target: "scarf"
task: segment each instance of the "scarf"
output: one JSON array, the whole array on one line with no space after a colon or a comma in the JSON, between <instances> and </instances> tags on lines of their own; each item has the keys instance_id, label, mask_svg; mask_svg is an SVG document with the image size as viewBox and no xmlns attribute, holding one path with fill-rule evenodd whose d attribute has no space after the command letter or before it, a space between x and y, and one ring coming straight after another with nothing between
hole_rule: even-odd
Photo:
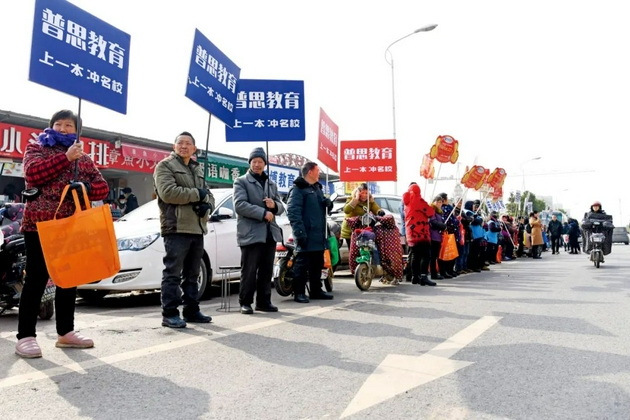
<instances>
[{"instance_id":1,"label":"scarf","mask_svg":"<svg viewBox=\"0 0 630 420\"><path fill-rule=\"evenodd\" d=\"M65 147L69 147L75 142L77 138L77 134L71 134L65 135L50 128L46 128L43 133L38 136L38 142L43 146L47 146L52 147L59 144Z\"/></svg>"}]
</instances>

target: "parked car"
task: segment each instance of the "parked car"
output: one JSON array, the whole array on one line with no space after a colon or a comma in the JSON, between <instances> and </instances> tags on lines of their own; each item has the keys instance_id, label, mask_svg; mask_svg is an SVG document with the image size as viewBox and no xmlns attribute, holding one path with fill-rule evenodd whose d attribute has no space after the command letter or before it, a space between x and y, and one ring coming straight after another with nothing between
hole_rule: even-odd
<instances>
[{"instance_id":1,"label":"parked car","mask_svg":"<svg viewBox=\"0 0 630 420\"><path fill-rule=\"evenodd\" d=\"M116 221L114 225L120 258L121 269L116 275L99 281L78 287L79 296L88 299L99 299L111 292L123 292L160 289L163 268L164 246L160 232L159 209L156 200L152 200ZM240 266L240 250L236 241L236 220L232 197L232 189L212 189L216 207L208 221L208 234L204 236L204 253L198 282L200 298L210 291L209 283L218 283L221 279L220 266ZM232 271L227 274L230 279L240 279L240 271Z\"/></svg>"},{"instance_id":2,"label":"parked car","mask_svg":"<svg viewBox=\"0 0 630 420\"><path fill-rule=\"evenodd\" d=\"M613 230L612 242L615 243L624 243L625 245L629 245L630 243L630 239L626 228L624 227L615 227Z\"/></svg>"}]
</instances>

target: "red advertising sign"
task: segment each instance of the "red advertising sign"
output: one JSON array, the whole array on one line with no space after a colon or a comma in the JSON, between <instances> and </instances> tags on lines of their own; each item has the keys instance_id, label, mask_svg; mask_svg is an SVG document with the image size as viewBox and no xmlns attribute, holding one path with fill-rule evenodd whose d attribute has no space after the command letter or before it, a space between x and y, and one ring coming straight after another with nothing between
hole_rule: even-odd
<instances>
[{"instance_id":1,"label":"red advertising sign","mask_svg":"<svg viewBox=\"0 0 630 420\"><path fill-rule=\"evenodd\" d=\"M492 193L492 197L493 201L495 201L503 198L503 191L502 187L497 187L499 188L495 188Z\"/></svg>"},{"instance_id":2,"label":"red advertising sign","mask_svg":"<svg viewBox=\"0 0 630 420\"><path fill-rule=\"evenodd\" d=\"M496 168L488 177L486 183L491 187L496 190L502 187L504 182L507 175L506 171L502 168Z\"/></svg>"},{"instance_id":3,"label":"red advertising sign","mask_svg":"<svg viewBox=\"0 0 630 420\"><path fill-rule=\"evenodd\" d=\"M320 112L318 146L318 154L317 158L326 166L335 172L338 172L338 144L339 128L327 115L321 107Z\"/></svg>"},{"instance_id":4,"label":"red advertising sign","mask_svg":"<svg viewBox=\"0 0 630 420\"><path fill-rule=\"evenodd\" d=\"M467 168L466 172L462 178L461 182L464 186L468 188L472 188L478 190L482 187L485 181L487 176L486 170L483 166L475 165L469 169Z\"/></svg>"},{"instance_id":5,"label":"red advertising sign","mask_svg":"<svg viewBox=\"0 0 630 420\"><path fill-rule=\"evenodd\" d=\"M388 140L346 141L340 142L340 169L339 171L340 181L346 182L363 181L369 182L380 181L397 181L396 146L396 139Z\"/></svg>"},{"instance_id":6,"label":"red advertising sign","mask_svg":"<svg viewBox=\"0 0 630 420\"><path fill-rule=\"evenodd\" d=\"M117 150L110 142L83 137L80 138L84 145L84 150L100 169L117 169L134 172L152 173L157 163L170 154L170 151L163 150L129 144L123 144L121 148ZM28 143L37 141L37 136L43 131L38 129L10 124L0 123L0 157L22 159Z\"/></svg>"},{"instance_id":7,"label":"red advertising sign","mask_svg":"<svg viewBox=\"0 0 630 420\"><path fill-rule=\"evenodd\" d=\"M451 136L447 135L440 135L436 140L435 144L431 148L430 153L430 157L442 163L456 163L459 156L458 147L458 141Z\"/></svg>"}]
</instances>

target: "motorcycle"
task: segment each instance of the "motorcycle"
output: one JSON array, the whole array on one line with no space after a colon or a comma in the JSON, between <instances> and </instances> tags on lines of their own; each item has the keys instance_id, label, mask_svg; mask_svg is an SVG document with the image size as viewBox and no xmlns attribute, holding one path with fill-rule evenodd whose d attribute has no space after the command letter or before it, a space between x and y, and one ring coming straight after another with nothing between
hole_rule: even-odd
<instances>
[{"instance_id":1,"label":"motorcycle","mask_svg":"<svg viewBox=\"0 0 630 420\"><path fill-rule=\"evenodd\" d=\"M367 291L371 286L373 279L380 277L383 284L398 284L403 275L404 261L403 263L402 246L399 253L390 253L396 255L382 255L377 245L377 231L382 237L389 236L394 243L399 243L399 232L392 215L381 213L377 216L370 214L366 206L364 216L356 216L347 219L347 223L354 230L352 237L351 254L357 254L352 249L356 248L358 253L351 265L357 287L362 291ZM395 272L398 268L400 273Z\"/></svg>"},{"instance_id":2,"label":"motorcycle","mask_svg":"<svg viewBox=\"0 0 630 420\"><path fill-rule=\"evenodd\" d=\"M296 245L292 237L283 244L278 244L276 248L276 260L274 265L273 280L276 291L280 296L289 296L293 294L293 287L294 273L293 268L297 253L295 249ZM321 279L327 292L332 292L333 288L333 268L322 268L321 273ZM308 280L307 285L308 288Z\"/></svg>"},{"instance_id":3,"label":"motorcycle","mask_svg":"<svg viewBox=\"0 0 630 420\"><path fill-rule=\"evenodd\" d=\"M273 274L273 283L277 293L281 296L285 297L293 294L293 283L294 275L293 268L297 252L296 250L297 246L291 234L284 243L277 243ZM333 292L333 282L334 272L339 264L327 268L323 267L321 271L321 279L327 292ZM337 223L331 220L327 220L328 231L337 241L338 249L341 245L340 235L341 231ZM336 199L337 194L333 193L330 198L332 202ZM307 278L307 288L309 283Z\"/></svg>"},{"instance_id":4,"label":"motorcycle","mask_svg":"<svg viewBox=\"0 0 630 420\"><path fill-rule=\"evenodd\" d=\"M604 222L594 221L591 223L592 229L589 240L592 245L590 253L590 259L593 263L596 268L600 268L600 264L604 262L604 251L603 247L606 240L606 235L601 232L601 228L609 228L613 225L609 222Z\"/></svg>"},{"instance_id":5,"label":"motorcycle","mask_svg":"<svg viewBox=\"0 0 630 420\"><path fill-rule=\"evenodd\" d=\"M0 316L7 310L19 305L21 294L23 289L26 263L26 255L24 239L23 235L19 233L25 204L17 203L7 203L0 210ZM54 300L56 287L53 282L49 279L42 297L39 316L43 320L51 319L54 314Z\"/></svg>"}]
</instances>

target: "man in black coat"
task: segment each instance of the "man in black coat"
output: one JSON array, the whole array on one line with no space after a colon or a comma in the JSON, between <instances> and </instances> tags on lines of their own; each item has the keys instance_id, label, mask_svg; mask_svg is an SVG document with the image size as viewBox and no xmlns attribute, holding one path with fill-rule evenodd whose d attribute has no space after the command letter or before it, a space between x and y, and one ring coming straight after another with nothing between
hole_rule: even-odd
<instances>
[{"instance_id":1,"label":"man in black coat","mask_svg":"<svg viewBox=\"0 0 630 420\"><path fill-rule=\"evenodd\" d=\"M299 303L308 303L309 299L305 293L306 278L309 277L310 287L310 299L333 299L332 295L322 291L321 272L324 265L324 251L327 247L326 230L327 226L326 217L327 210L332 208L332 202L323 196L322 185L318 182L320 170L315 162L307 162L301 169L301 176L296 178L288 196L287 213L292 229L294 238L297 243L297 252L294 270L294 300Z\"/></svg>"},{"instance_id":2,"label":"man in black coat","mask_svg":"<svg viewBox=\"0 0 630 420\"><path fill-rule=\"evenodd\" d=\"M562 222L558 220L557 215L553 214L551 220L548 225L547 232L551 239L552 249L552 254L559 254L560 239L562 235L563 227Z\"/></svg>"}]
</instances>

